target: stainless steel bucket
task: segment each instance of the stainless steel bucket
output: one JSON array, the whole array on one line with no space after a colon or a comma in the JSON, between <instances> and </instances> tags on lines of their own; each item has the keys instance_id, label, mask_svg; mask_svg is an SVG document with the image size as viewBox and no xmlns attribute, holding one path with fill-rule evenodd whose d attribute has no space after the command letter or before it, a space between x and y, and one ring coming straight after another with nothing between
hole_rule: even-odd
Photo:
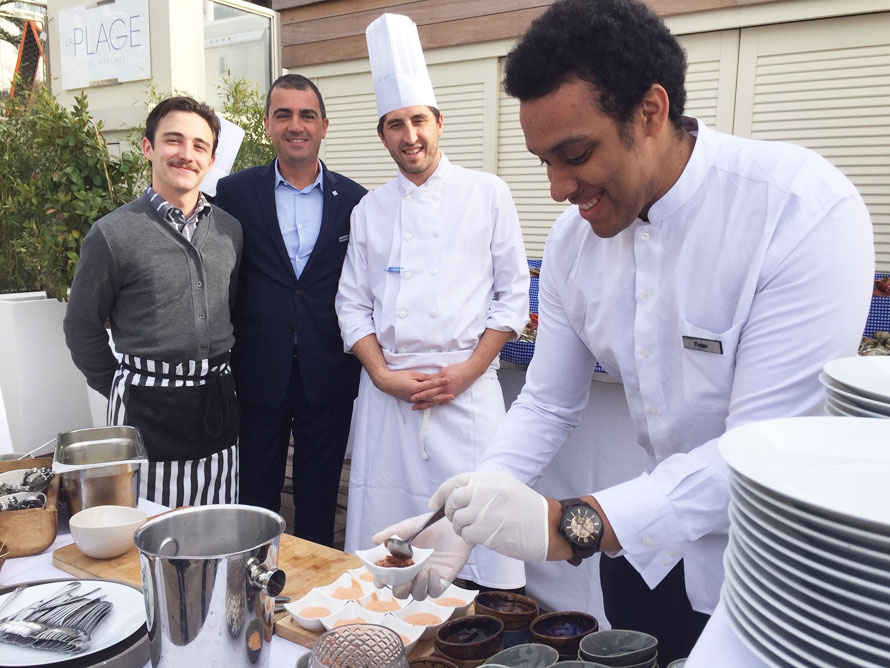
<instances>
[{"instance_id":1,"label":"stainless steel bucket","mask_svg":"<svg viewBox=\"0 0 890 668\"><path fill-rule=\"evenodd\" d=\"M285 574L277 568L280 535L286 524L279 514L257 507L240 505L209 505L170 512L149 521L135 532L134 541L139 551L152 666L168 668L187 666L268 666L274 609L274 599L284 588Z\"/></svg>"}]
</instances>

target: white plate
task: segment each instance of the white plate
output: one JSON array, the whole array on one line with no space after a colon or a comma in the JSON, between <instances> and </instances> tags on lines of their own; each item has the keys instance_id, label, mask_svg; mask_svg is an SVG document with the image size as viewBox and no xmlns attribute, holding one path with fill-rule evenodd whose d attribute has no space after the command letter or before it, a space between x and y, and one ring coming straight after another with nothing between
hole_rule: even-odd
<instances>
[{"instance_id":1,"label":"white plate","mask_svg":"<svg viewBox=\"0 0 890 668\"><path fill-rule=\"evenodd\" d=\"M8 644L2 644L2 665L7 666L22 666L54 664L85 656L100 651L126 639L138 630L146 621L143 593L132 586L110 581L96 580L68 580L33 585L20 592L7 608L2 611L2 617L11 616L28 605L50 596L72 581L79 581L82 585L72 593L76 595L84 595L97 588L102 591L90 595L91 598L104 594L107 600L113 603L113 608L106 618L94 631L92 639L84 650L75 655ZM0 597L1 606L13 592L11 592Z\"/></svg>"},{"instance_id":2,"label":"white plate","mask_svg":"<svg viewBox=\"0 0 890 668\"><path fill-rule=\"evenodd\" d=\"M839 396L828 393L826 397L826 402L831 406L841 413L853 417L865 417L886 419L890 419L890 415L874 411L864 407L855 405L853 402Z\"/></svg>"},{"instance_id":3,"label":"white plate","mask_svg":"<svg viewBox=\"0 0 890 668\"><path fill-rule=\"evenodd\" d=\"M765 631L783 636L790 646L797 648L809 658L830 662L826 665L836 665L871 667L887 665L890 653L873 648L862 642L817 623L784 605L764 591L753 588L733 569L731 561L727 561L726 580L739 596L741 608L747 607L756 617L761 619Z\"/></svg>"},{"instance_id":4,"label":"white plate","mask_svg":"<svg viewBox=\"0 0 890 668\"><path fill-rule=\"evenodd\" d=\"M823 365L823 371L835 382L853 389L857 394L886 403L890 403L890 356L858 356L835 359Z\"/></svg>"},{"instance_id":5,"label":"white plate","mask_svg":"<svg viewBox=\"0 0 890 668\"><path fill-rule=\"evenodd\" d=\"M850 524L869 529L868 522L873 522L885 531L890 527L890 462L890 421L861 418L817 417L797 417L749 423L729 431L719 439L719 451L732 469L768 489L826 512L843 516Z\"/></svg>"},{"instance_id":6,"label":"white plate","mask_svg":"<svg viewBox=\"0 0 890 668\"><path fill-rule=\"evenodd\" d=\"M890 404L857 394L850 389L840 384L835 382L826 374L822 372L819 377L820 382L825 386L827 394L845 398L860 406L867 408L886 415L890 415Z\"/></svg>"}]
</instances>

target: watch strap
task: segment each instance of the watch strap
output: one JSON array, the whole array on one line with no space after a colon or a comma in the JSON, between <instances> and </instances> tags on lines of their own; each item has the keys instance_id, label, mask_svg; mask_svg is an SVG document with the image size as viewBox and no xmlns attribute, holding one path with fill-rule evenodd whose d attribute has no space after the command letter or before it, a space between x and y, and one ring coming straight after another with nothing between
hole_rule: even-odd
<instances>
[{"instance_id":1,"label":"watch strap","mask_svg":"<svg viewBox=\"0 0 890 668\"><path fill-rule=\"evenodd\" d=\"M579 498L568 498L559 501L562 511L561 517L558 527L558 531L569 544L572 550L572 557L566 561L577 567L581 563L583 559L590 557L598 551L602 536L602 532L595 538L593 544L587 547L583 547L572 540L572 539L565 531L563 527L563 519L570 508L581 505L586 506L599 517L599 514L590 504Z\"/></svg>"}]
</instances>

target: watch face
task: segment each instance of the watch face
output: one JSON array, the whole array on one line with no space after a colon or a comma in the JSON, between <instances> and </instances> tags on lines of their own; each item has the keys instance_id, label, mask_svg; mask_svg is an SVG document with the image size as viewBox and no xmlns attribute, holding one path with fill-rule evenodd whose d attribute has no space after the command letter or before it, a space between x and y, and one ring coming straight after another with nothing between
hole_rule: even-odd
<instances>
[{"instance_id":1,"label":"watch face","mask_svg":"<svg viewBox=\"0 0 890 668\"><path fill-rule=\"evenodd\" d=\"M586 504L568 508L562 519L562 525L566 538L582 547L593 545L595 540L601 533L603 526L600 516Z\"/></svg>"}]
</instances>

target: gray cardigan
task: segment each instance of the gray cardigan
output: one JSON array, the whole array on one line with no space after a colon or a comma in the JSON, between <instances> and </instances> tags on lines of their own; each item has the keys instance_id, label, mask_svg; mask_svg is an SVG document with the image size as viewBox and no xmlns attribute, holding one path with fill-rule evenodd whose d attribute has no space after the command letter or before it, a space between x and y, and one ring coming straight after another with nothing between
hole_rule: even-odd
<instances>
[{"instance_id":1,"label":"gray cardigan","mask_svg":"<svg viewBox=\"0 0 890 668\"><path fill-rule=\"evenodd\" d=\"M66 341L75 364L84 374L90 386L108 397L118 364L108 344L105 322L109 318L116 351L149 359L177 363L185 361L206 359L228 351L234 342L230 311L234 301L242 242L241 226L236 219L215 206L198 225L190 243L163 218L143 196L96 221L84 239L64 321Z\"/></svg>"}]
</instances>

